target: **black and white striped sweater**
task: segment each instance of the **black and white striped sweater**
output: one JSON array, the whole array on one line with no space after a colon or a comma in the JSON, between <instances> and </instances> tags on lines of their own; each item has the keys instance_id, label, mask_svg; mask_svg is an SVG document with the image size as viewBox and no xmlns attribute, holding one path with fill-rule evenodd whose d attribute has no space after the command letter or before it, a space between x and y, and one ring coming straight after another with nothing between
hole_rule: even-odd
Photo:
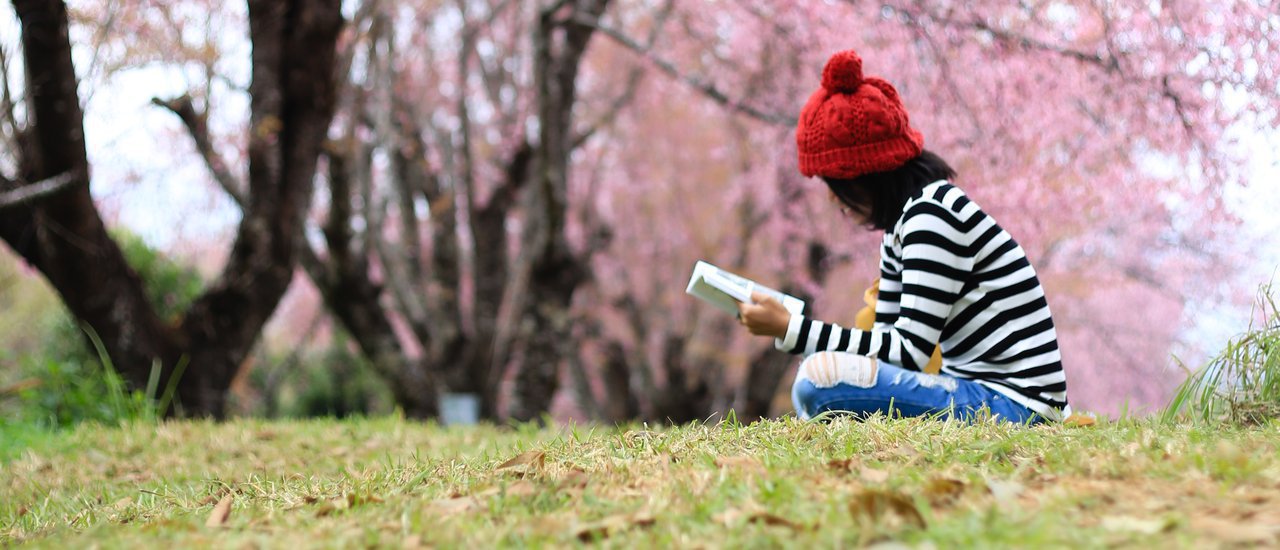
<instances>
[{"instance_id":1,"label":"black and white striped sweater","mask_svg":"<svg viewBox=\"0 0 1280 550\"><path fill-rule=\"evenodd\" d=\"M961 190L944 180L927 185L920 195L906 202L903 215L884 237L881 258L881 278L875 325L871 331L851 329L793 314L786 336L777 340L777 349L796 354L810 354L820 351L844 351L869 356L911 370L920 370L940 342L942 353L942 372L959 378L972 379L1053 420L1061 420L1067 405L1065 378L1054 324L1036 272L1015 240Z\"/></svg>"}]
</instances>

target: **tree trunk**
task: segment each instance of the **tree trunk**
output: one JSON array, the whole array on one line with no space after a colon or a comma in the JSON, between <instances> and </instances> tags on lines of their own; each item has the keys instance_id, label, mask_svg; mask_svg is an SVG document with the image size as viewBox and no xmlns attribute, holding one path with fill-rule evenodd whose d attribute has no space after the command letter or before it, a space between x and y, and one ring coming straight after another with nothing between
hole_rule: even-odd
<instances>
[{"instance_id":1,"label":"tree trunk","mask_svg":"<svg viewBox=\"0 0 1280 550\"><path fill-rule=\"evenodd\" d=\"M249 200L229 259L221 276L197 299L176 328L162 322L147 299L141 282L108 234L89 193L83 124L63 2L50 0L14 0L15 9L22 23L30 133L19 153L23 179L34 182L69 171L84 174L83 184L7 213L0 223L0 236L47 277L74 316L90 328L118 370L134 387L144 387L156 361L162 366L162 385L181 361L188 365L178 384L178 400L186 413L223 416L226 390L290 282L304 214L309 201L319 145L327 131L333 108L333 53L337 34L342 22L339 0L249 1L253 70L249 151Z\"/></svg>"},{"instance_id":2,"label":"tree trunk","mask_svg":"<svg viewBox=\"0 0 1280 550\"><path fill-rule=\"evenodd\" d=\"M525 304L521 330L525 337L524 358L518 374L509 414L513 419L523 421L535 419L548 410L558 386L559 365L570 353L570 306L575 289L586 280L585 267L569 248L565 233L567 205L567 177L573 141L572 113L576 97L576 79L581 61L599 18L607 7L609 0L584 0L571 4L571 14L561 15L560 4L540 10L535 37L534 73L538 107L539 139L534 158L535 176L528 195L523 245L515 277L528 277L527 291L517 298Z\"/></svg>"},{"instance_id":3,"label":"tree trunk","mask_svg":"<svg viewBox=\"0 0 1280 550\"><path fill-rule=\"evenodd\" d=\"M515 153L507 165L504 185L497 190L485 206L472 212L471 219L472 236L475 241L474 278L474 333L462 362L454 368L445 364L450 389L475 393L481 396L481 417L495 420L498 416L498 394L500 379L493 374L502 370L494 368L505 364L505 358L494 357L494 345L497 332L496 322L510 273L506 223L510 209L515 205L517 192L524 187L528 177L533 155L532 147L525 143Z\"/></svg>"},{"instance_id":4,"label":"tree trunk","mask_svg":"<svg viewBox=\"0 0 1280 550\"><path fill-rule=\"evenodd\" d=\"M631 371L625 349L619 343L611 341L607 345L605 360L602 374L606 399L603 405L604 415L607 420L617 423L625 422L639 417L641 413L640 407L636 394L630 386Z\"/></svg>"},{"instance_id":5,"label":"tree trunk","mask_svg":"<svg viewBox=\"0 0 1280 550\"><path fill-rule=\"evenodd\" d=\"M585 278L583 269L575 258L571 257L565 245L557 256L537 262L531 276L529 288L534 298L524 320L530 330L525 336L525 347L508 414L513 419L519 421L535 420L550 409L551 402L559 386L560 364L574 352L571 331L570 304L574 291Z\"/></svg>"},{"instance_id":6,"label":"tree trunk","mask_svg":"<svg viewBox=\"0 0 1280 550\"><path fill-rule=\"evenodd\" d=\"M192 306L180 327L187 336L192 367L179 383L178 390L184 405L201 414L221 415L226 388L240 361L250 352L262 328L291 282L321 145L327 133L334 108L334 58L336 37L342 23L339 0L249 1L253 75L250 86L249 197L228 261L221 275Z\"/></svg>"},{"instance_id":7,"label":"tree trunk","mask_svg":"<svg viewBox=\"0 0 1280 550\"><path fill-rule=\"evenodd\" d=\"M22 24L22 41L26 73L28 124L18 156L22 179L31 182L66 174L77 174L77 183L65 191L8 210L0 219L0 236L48 279L70 311L99 339L118 371L133 385L144 388L154 358L172 358L181 346L178 335L156 315L147 298L140 277L129 267L117 245L109 236L90 195L83 123L68 35L66 8L61 1L31 0L13 2Z\"/></svg>"}]
</instances>

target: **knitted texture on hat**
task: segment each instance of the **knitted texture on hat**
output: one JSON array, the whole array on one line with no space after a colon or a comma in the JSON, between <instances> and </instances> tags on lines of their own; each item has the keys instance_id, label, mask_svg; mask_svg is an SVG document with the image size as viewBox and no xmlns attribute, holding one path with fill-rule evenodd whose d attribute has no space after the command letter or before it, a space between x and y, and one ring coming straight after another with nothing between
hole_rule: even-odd
<instances>
[{"instance_id":1,"label":"knitted texture on hat","mask_svg":"<svg viewBox=\"0 0 1280 550\"><path fill-rule=\"evenodd\" d=\"M923 135L909 125L908 115L896 90L886 81L879 78L862 76L862 59L851 49L834 54L824 67L821 87L813 93L802 110L796 132L800 172L807 177L816 175L841 179L851 179L864 174L894 170L923 151Z\"/></svg>"}]
</instances>

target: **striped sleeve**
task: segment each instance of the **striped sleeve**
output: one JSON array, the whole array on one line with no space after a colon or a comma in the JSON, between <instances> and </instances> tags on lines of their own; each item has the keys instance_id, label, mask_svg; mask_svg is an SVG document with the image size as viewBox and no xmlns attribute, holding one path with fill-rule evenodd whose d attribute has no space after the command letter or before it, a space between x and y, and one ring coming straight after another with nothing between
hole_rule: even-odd
<instances>
[{"instance_id":1,"label":"striped sleeve","mask_svg":"<svg viewBox=\"0 0 1280 550\"><path fill-rule=\"evenodd\" d=\"M921 370L927 363L939 339L948 315L973 267L972 255L968 253L970 224L959 219L956 213L934 200L922 199L908 205L901 229L902 241L900 289L895 288L894 278L882 277L881 299L892 298L896 290L898 313L891 326L865 331L850 329L798 315L792 317L787 334L776 343L779 349L795 354L809 354L821 351L842 351L874 356L884 361L913 370Z\"/></svg>"},{"instance_id":2,"label":"striped sleeve","mask_svg":"<svg viewBox=\"0 0 1280 550\"><path fill-rule=\"evenodd\" d=\"M885 330L895 322L899 313L899 304L902 286L901 281L901 258L892 245L894 236L887 233L881 252L880 272L881 272L875 309L874 329Z\"/></svg>"}]
</instances>

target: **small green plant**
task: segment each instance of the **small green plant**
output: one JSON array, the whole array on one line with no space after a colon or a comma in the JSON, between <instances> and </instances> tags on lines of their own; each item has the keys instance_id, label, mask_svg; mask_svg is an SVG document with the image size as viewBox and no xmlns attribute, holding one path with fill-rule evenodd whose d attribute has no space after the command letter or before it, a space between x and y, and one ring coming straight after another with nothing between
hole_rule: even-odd
<instances>
[{"instance_id":1,"label":"small green plant","mask_svg":"<svg viewBox=\"0 0 1280 550\"><path fill-rule=\"evenodd\" d=\"M1162 417L1167 421L1172 421L1184 415L1196 420L1208 422L1226 421L1236 424L1259 424L1280 418L1280 309L1272 286L1268 284L1261 287L1254 308L1253 322L1245 333L1229 342L1226 347L1201 370L1190 375L1180 387Z\"/></svg>"},{"instance_id":2,"label":"small green plant","mask_svg":"<svg viewBox=\"0 0 1280 550\"><path fill-rule=\"evenodd\" d=\"M69 427L88 421L111 425L132 421L155 422L164 416L173 400L177 386L186 366L185 358L177 364L162 393L160 386L160 363L154 363L147 388L130 390L115 368L96 334L86 327L86 332L96 348L98 357L94 360L63 360L26 358L21 366L30 383L16 393L17 410L8 410L0 423L11 425L26 425L34 429L54 430Z\"/></svg>"},{"instance_id":3,"label":"small green plant","mask_svg":"<svg viewBox=\"0 0 1280 550\"><path fill-rule=\"evenodd\" d=\"M0 388L14 387L18 390L0 393L0 429L5 433L27 430L32 432L63 429L85 421L111 425L130 420L157 420L168 410L185 366L185 360L176 365L174 373L162 389L159 363L153 366L149 382L145 388L130 388L115 369L97 336L58 304L52 303L41 309L30 308L27 326L19 333L36 343L28 349L22 347L10 358L0 357ZM160 315L166 319L175 320L198 295L203 284L197 272L150 248L141 238L123 231L112 232L127 260L145 282L146 292ZM0 306L8 304L0 299Z\"/></svg>"},{"instance_id":4,"label":"small green plant","mask_svg":"<svg viewBox=\"0 0 1280 550\"><path fill-rule=\"evenodd\" d=\"M161 366L159 359L153 362L145 390L127 391L123 380L116 370L101 340L90 327L85 326L84 330L93 343L99 362L103 369L104 380L109 392L111 408L119 419L138 419L155 422L166 414L176 392L177 385L185 371L188 359L184 356L179 360L165 387L163 395L158 395Z\"/></svg>"},{"instance_id":5,"label":"small green plant","mask_svg":"<svg viewBox=\"0 0 1280 550\"><path fill-rule=\"evenodd\" d=\"M110 425L135 417L143 402L142 392L124 392L123 382L115 372L103 368L94 362L60 361L45 359L27 358L20 365L22 370L33 382L9 398L4 424L25 425L36 430L54 430L70 427L81 422L97 422Z\"/></svg>"}]
</instances>

